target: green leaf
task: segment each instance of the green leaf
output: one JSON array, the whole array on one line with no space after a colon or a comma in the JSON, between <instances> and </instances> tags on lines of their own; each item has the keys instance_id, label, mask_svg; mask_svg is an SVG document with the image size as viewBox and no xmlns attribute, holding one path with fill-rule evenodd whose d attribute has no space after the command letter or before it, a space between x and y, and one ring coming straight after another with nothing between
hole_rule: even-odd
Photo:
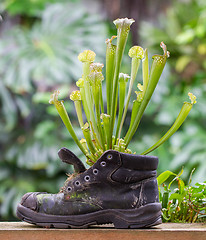
<instances>
[{"instance_id":1,"label":"green leaf","mask_svg":"<svg viewBox=\"0 0 206 240\"><path fill-rule=\"evenodd\" d=\"M166 181L170 176L178 176L176 174L168 170L160 174L157 178L158 185L160 185Z\"/></svg>"},{"instance_id":2,"label":"green leaf","mask_svg":"<svg viewBox=\"0 0 206 240\"><path fill-rule=\"evenodd\" d=\"M166 215L167 211L165 214L164 210L162 213L163 219L167 221L168 222L171 218L172 217L167 217Z\"/></svg>"},{"instance_id":3,"label":"green leaf","mask_svg":"<svg viewBox=\"0 0 206 240\"><path fill-rule=\"evenodd\" d=\"M183 180L179 178L178 179L178 187L181 195L182 194L183 194L185 190L185 184Z\"/></svg>"},{"instance_id":4,"label":"green leaf","mask_svg":"<svg viewBox=\"0 0 206 240\"><path fill-rule=\"evenodd\" d=\"M174 199L178 200L179 204L181 203L184 197L184 194L174 193L172 193L169 198L169 200L176 200Z\"/></svg>"},{"instance_id":5,"label":"green leaf","mask_svg":"<svg viewBox=\"0 0 206 240\"><path fill-rule=\"evenodd\" d=\"M183 172L183 167L180 172L181 173L178 173L174 179L169 183L168 188L169 190L173 182L181 176Z\"/></svg>"},{"instance_id":6,"label":"green leaf","mask_svg":"<svg viewBox=\"0 0 206 240\"><path fill-rule=\"evenodd\" d=\"M162 200L162 208L167 208L169 196L169 192L164 192Z\"/></svg>"}]
</instances>

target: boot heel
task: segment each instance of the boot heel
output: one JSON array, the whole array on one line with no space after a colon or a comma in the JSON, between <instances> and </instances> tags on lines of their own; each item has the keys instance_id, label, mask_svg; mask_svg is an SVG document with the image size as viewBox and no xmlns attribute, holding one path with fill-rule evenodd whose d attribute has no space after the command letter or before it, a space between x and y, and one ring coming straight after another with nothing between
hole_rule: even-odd
<instances>
[{"instance_id":1,"label":"boot heel","mask_svg":"<svg viewBox=\"0 0 206 240\"><path fill-rule=\"evenodd\" d=\"M115 228L118 229L126 229L130 228L130 224L124 220L122 219L115 218L115 220L113 222Z\"/></svg>"},{"instance_id":2,"label":"boot heel","mask_svg":"<svg viewBox=\"0 0 206 240\"><path fill-rule=\"evenodd\" d=\"M113 222L115 228L118 229L133 229L146 228L150 228L154 226L162 224L162 219L160 215L154 222L147 225L148 224L137 223L139 224L132 224L121 219L115 219Z\"/></svg>"},{"instance_id":3,"label":"boot heel","mask_svg":"<svg viewBox=\"0 0 206 240\"><path fill-rule=\"evenodd\" d=\"M153 203L141 207L137 209L127 210L121 210L115 211L115 215L113 219L113 223L116 229L117 228L122 228L126 229L131 228L150 228L150 227L158 225L162 223L161 214L162 216L161 209L161 204L159 203Z\"/></svg>"}]
</instances>

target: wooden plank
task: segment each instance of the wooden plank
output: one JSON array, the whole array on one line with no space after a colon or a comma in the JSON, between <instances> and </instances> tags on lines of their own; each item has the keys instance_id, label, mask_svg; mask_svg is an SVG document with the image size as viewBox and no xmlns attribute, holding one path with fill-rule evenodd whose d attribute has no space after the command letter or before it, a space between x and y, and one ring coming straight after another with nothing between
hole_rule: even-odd
<instances>
[{"instance_id":1,"label":"wooden plank","mask_svg":"<svg viewBox=\"0 0 206 240\"><path fill-rule=\"evenodd\" d=\"M171 223L167 224L162 224L154 228L150 229L114 229L112 225L93 226L87 229L48 229L37 227L33 225L21 222L0 222L0 240L71 240L104 240L108 239L113 240L124 240L122 239L131 240L139 239L142 240L206 240L206 224L175 224Z\"/></svg>"}]
</instances>

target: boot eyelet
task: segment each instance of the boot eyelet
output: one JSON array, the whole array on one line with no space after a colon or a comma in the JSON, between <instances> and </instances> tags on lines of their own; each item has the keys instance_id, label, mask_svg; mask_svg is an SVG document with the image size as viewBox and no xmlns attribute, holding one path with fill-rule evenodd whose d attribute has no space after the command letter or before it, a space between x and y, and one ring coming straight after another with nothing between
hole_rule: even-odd
<instances>
[{"instance_id":1,"label":"boot eyelet","mask_svg":"<svg viewBox=\"0 0 206 240\"><path fill-rule=\"evenodd\" d=\"M99 169L93 169L93 174L96 175L97 175L99 171L97 170Z\"/></svg>"},{"instance_id":2,"label":"boot eyelet","mask_svg":"<svg viewBox=\"0 0 206 240\"><path fill-rule=\"evenodd\" d=\"M107 157L108 160L111 160L113 158L112 154L108 154Z\"/></svg>"},{"instance_id":3,"label":"boot eyelet","mask_svg":"<svg viewBox=\"0 0 206 240\"><path fill-rule=\"evenodd\" d=\"M76 181L75 184L76 186L80 186L81 185L79 181Z\"/></svg>"},{"instance_id":4,"label":"boot eyelet","mask_svg":"<svg viewBox=\"0 0 206 240\"><path fill-rule=\"evenodd\" d=\"M106 162L104 161L103 161L99 164L103 167L107 166L106 165Z\"/></svg>"},{"instance_id":5,"label":"boot eyelet","mask_svg":"<svg viewBox=\"0 0 206 240\"><path fill-rule=\"evenodd\" d=\"M87 174L84 178L84 179L87 183L90 179L90 176L88 175Z\"/></svg>"},{"instance_id":6,"label":"boot eyelet","mask_svg":"<svg viewBox=\"0 0 206 240\"><path fill-rule=\"evenodd\" d=\"M68 192L71 192L72 190L73 189L69 186L67 189Z\"/></svg>"}]
</instances>

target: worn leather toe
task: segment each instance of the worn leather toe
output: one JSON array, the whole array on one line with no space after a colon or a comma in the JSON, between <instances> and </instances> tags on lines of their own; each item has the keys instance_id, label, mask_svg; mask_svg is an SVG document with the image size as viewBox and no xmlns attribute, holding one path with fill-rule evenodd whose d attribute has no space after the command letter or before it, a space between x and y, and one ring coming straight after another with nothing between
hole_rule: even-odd
<instances>
[{"instance_id":1,"label":"worn leather toe","mask_svg":"<svg viewBox=\"0 0 206 240\"><path fill-rule=\"evenodd\" d=\"M22 197L21 204L22 205L25 207L35 211L37 208L37 200L36 195L39 193L31 192L29 193L27 193Z\"/></svg>"}]
</instances>

